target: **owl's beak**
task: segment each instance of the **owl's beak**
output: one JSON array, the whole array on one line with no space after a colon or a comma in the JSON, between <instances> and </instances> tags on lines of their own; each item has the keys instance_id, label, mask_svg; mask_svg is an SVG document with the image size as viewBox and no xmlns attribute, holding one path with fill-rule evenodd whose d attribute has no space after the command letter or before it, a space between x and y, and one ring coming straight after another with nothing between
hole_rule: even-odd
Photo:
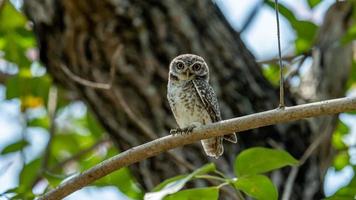
<instances>
[{"instance_id":1,"label":"owl's beak","mask_svg":"<svg viewBox=\"0 0 356 200\"><path fill-rule=\"evenodd\" d=\"M190 71L189 68L186 72L186 77L190 77Z\"/></svg>"}]
</instances>

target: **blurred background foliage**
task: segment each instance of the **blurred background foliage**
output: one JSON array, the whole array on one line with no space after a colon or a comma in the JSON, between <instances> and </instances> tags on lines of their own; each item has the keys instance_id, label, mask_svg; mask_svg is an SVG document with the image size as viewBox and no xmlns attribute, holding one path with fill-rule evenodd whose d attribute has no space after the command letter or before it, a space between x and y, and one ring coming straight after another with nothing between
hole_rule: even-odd
<instances>
[{"instance_id":1,"label":"blurred background foliage","mask_svg":"<svg viewBox=\"0 0 356 200\"><path fill-rule=\"evenodd\" d=\"M34 35L30 23L21 12L21 6L13 6L19 2L4 0L0 8L0 78L1 90L5 96L1 100L1 113L10 102L16 111L12 120L17 120L20 137L13 137L0 143L0 176L5 174L17 163L21 163L18 177L7 186L1 184L0 188L1 198L10 198L27 199L35 196L58 184L65 179L98 163L118 153L118 151L106 136L105 132L84 104L71 92L56 86L44 67L39 61L39 54ZM356 121L353 113L341 114L339 124L332 137L332 143L337 152L330 170L336 172L348 169L350 176L337 191L334 195L347 198L356 194L356 176L354 176L356 169L356 148L355 133L351 134L352 130L356 130ZM300 70L289 77L292 70L308 63L307 59L300 64L300 59L304 59L303 55L310 53L319 25L311 20L300 20L287 6L280 4L280 13L289 23L296 35L293 51L286 72L288 83L292 85L298 83ZM133 178L128 169L124 168L96 182L94 186L100 187L107 186L113 186L122 192L121 198L141 199L144 195L139 185ZM275 63L262 62L264 76L274 85L278 85L278 68ZM352 70L352 75L347 88L347 94L355 93L356 83L356 63L354 59ZM342 39L343 44L352 42L356 37L356 22ZM39 132L47 138L46 143L37 143L35 132ZM306 0L311 10L318 6L321 0ZM272 1L263 1L264 6L275 8ZM7 129L5 124L0 129L0 134L4 134ZM355 127L349 127L349 123L344 123L351 120ZM197 194L203 191L197 190ZM2 116L6 118L11 116Z\"/></svg>"}]
</instances>

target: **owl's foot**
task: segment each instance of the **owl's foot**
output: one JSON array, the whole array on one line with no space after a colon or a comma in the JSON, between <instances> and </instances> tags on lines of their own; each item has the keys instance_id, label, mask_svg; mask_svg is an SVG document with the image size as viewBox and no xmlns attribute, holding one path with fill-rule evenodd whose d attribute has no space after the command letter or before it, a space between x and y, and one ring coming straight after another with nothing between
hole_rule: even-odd
<instances>
[{"instance_id":1,"label":"owl's foot","mask_svg":"<svg viewBox=\"0 0 356 200\"><path fill-rule=\"evenodd\" d=\"M174 135L181 134L179 135L190 134L193 130L195 128L197 127L194 125L192 125L184 128L180 128L172 129L170 130L170 134Z\"/></svg>"}]
</instances>

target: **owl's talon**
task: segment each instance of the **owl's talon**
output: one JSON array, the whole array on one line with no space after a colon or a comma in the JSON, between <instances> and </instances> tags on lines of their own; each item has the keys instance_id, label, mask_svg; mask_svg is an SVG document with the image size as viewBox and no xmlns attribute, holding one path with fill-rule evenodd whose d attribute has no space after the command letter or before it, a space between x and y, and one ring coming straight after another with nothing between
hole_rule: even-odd
<instances>
[{"instance_id":1,"label":"owl's talon","mask_svg":"<svg viewBox=\"0 0 356 200\"><path fill-rule=\"evenodd\" d=\"M189 126L184 128L171 129L170 131L170 134L174 135L181 134L181 135L190 134L196 126L194 125Z\"/></svg>"},{"instance_id":2,"label":"owl's talon","mask_svg":"<svg viewBox=\"0 0 356 200\"><path fill-rule=\"evenodd\" d=\"M177 129L171 129L170 132L171 135L175 135L178 134L179 130Z\"/></svg>"},{"instance_id":3,"label":"owl's talon","mask_svg":"<svg viewBox=\"0 0 356 200\"><path fill-rule=\"evenodd\" d=\"M191 133L196 126L192 125L193 126L187 127L187 132L190 133Z\"/></svg>"}]
</instances>

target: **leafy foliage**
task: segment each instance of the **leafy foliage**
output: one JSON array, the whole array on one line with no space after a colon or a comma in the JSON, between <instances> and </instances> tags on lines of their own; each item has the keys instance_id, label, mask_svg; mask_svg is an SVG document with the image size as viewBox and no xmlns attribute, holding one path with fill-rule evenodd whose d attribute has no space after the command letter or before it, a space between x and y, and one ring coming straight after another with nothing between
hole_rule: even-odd
<instances>
[{"instance_id":1,"label":"leafy foliage","mask_svg":"<svg viewBox=\"0 0 356 200\"><path fill-rule=\"evenodd\" d=\"M238 176L252 175L264 173L269 171L283 167L289 165L294 165L298 164L298 161L285 151L279 150L268 149L268 148L257 147L255 148L251 148L244 151L240 153L237 157L235 161L235 174Z\"/></svg>"},{"instance_id":2,"label":"leafy foliage","mask_svg":"<svg viewBox=\"0 0 356 200\"><path fill-rule=\"evenodd\" d=\"M280 14L284 16L289 22L290 24L293 28L297 35L295 42L296 53L299 54L305 52L307 52L313 45L314 38L316 34L316 32L318 28L312 21L301 20L297 19L297 18L292 11L282 4L279 4L279 10ZM273 1L265 1L267 5L274 9L275 9L275 5ZM316 5L320 2L310 1L309 5Z\"/></svg>"},{"instance_id":3,"label":"leafy foliage","mask_svg":"<svg viewBox=\"0 0 356 200\"><path fill-rule=\"evenodd\" d=\"M0 59L5 61L7 66L11 66L11 70L1 72L10 74L5 83L6 89L6 100L18 100L20 104L20 112L23 138L2 148L0 155L22 154L33 145L27 140L26 135L29 129L38 128L44 130L49 135L53 125L52 121L56 121L55 131L52 137L50 149L44 149L40 155L31 155L29 159L23 159L23 166L19 174L19 186L8 190L1 195L9 195L15 199L33 199L41 193L56 186L66 178L75 173L85 170L102 161L119 153L109 142L97 143L104 140L104 130L98 123L91 113L85 109L83 114L78 116L77 109L73 111L72 107L79 103L66 99L67 91L62 88L58 89L57 107L55 111L55 119L51 119L47 106L49 99L49 91L54 85L49 75L45 73L45 69L39 62L33 33L26 17L13 6L10 1L5 0L0 8ZM142 199L143 193L128 168L123 168L94 183L96 187L115 186L128 197L132 199ZM39 193L33 194L33 188L40 182L48 182L47 188ZM42 157L48 152L48 161Z\"/></svg>"},{"instance_id":4,"label":"leafy foliage","mask_svg":"<svg viewBox=\"0 0 356 200\"><path fill-rule=\"evenodd\" d=\"M21 140L19 141L18 141L9 145L5 148L2 150L0 154L3 155L10 153L16 152L21 150L25 148L29 143L25 140Z\"/></svg>"},{"instance_id":5,"label":"leafy foliage","mask_svg":"<svg viewBox=\"0 0 356 200\"><path fill-rule=\"evenodd\" d=\"M247 149L239 154L235 160L235 172L238 178L228 178L216 169L215 164L209 164L202 167L187 175L181 175L168 179L157 186L153 190L153 192L147 193L144 196L146 200L173 199L188 197L190 196L194 198L200 191L208 190L207 193L211 193L211 199L217 199L218 189L225 185L229 185L251 197L262 200L267 199L275 200L278 199L278 192L270 179L266 176L261 174L269 171L278 169L288 165L295 165L299 162L286 152L281 150L276 150L257 147L255 148ZM195 189L189 189L178 192L184 188L189 181L193 181L197 179L212 179L220 181L222 184L215 187Z\"/></svg>"},{"instance_id":6,"label":"leafy foliage","mask_svg":"<svg viewBox=\"0 0 356 200\"><path fill-rule=\"evenodd\" d=\"M207 200L216 200L218 199L219 189L216 187L208 187L210 188L205 188L189 189L177 192L164 198L164 200L198 200L202 199Z\"/></svg>"},{"instance_id":7,"label":"leafy foliage","mask_svg":"<svg viewBox=\"0 0 356 200\"><path fill-rule=\"evenodd\" d=\"M237 179L234 183L235 187L250 196L257 199L262 200L277 200L278 198L278 192L271 180L267 177L263 175L248 175Z\"/></svg>"},{"instance_id":8,"label":"leafy foliage","mask_svg":"<svg viewBox=\"0 0 356 200\"><path fill-rule=\"evenodd\" d=\"M77 103L72 99L68 99L67 91L62 88L58 89L57 108L55 112L55 119L51 119L47 108L49 92L54 85L50 76L45 73L45 69L39 62L35 39L31 29L31 25L23 14L13 6L9 0L5 0L0 8L0 59L10 66L11 70L0 70L10 76L5 81L6 93L6 100L18 100L21 105L19 111L24 119L22 131L25 137L30 128L39 128L45 131L48 137L53 126L52 120L57 122L50 149L43 149L41 154L33 156L29 159L23 159L23 165L18 178L19 186L5 191L2 195L11 194L12 199L32 199L44 192L56 186L65 179L119 153L109 142L97 143L105 139L105 130L100 126L91 112L86 110L79 117L73 105ZM227 177L219 171L214 164L207 164L189 174L179 175L166 180L144 195L142 189L132 175L128 168L121 169L97 181L93 185L98 187L109 186L114 186L131 199L164 199L168 200L201 199L218 199L221 187L230 186L252 198L259 199L278 199L278 191L265 173L284 167L298 164L297 160L284 151L257 147L246 150L236 157L234 169L236 177ZM309 51L312 47L318 27L313 21L298 19L294 13L287 6L279 5L281 15L287 19L297 36L294 42L296 56ZM332 167L340 171L346 166L354 166L349 155L350 144L345 141L345 137L351 132L348 125L340 121L332 137L332 145L337 151L333 161ZM0 156L8 156L22 154L33 145L28 138L24 137L2 147ZM352 199L356 191L356 178L354 177L349 184L343 187L328 199ZM278 86L278 66L270 65L263 69L263 74L274 85ZM189 188L188 182L214 180L220 184L211 187L195 188ZM356 36L356 26L352 25L340 42L345 45L355 40ZM348 91L355 90L356 74L356 62L353 61L351 77L348 81ZM48 183L47 188L35 194L33 189L39 182ZM323 1L319 0L306 0L311 10L315 8ZM266 0L266 5L274 9L273 1ZM36 73L36 66L41 69L44 73ZM48 162L44 160L44 155L49 152ZM68 114L68 110L74 112L75 116ZM41 114L29 114L33 111Z\"/></svg>"},{"instance_id":9,"label":"leafy foliage","mask_svg":"<svg viewBox=\"0 0 356 200\"><path fill-rule=\"evenodd\" d=\"M322 0L307 0L307 2L310 8L313 8L319 4Z\"/></svg>"},{"instance_id":10,"label":"leafy foliage","mask_svg":"<svg viewBox=\"0 0 356 200\"><path fill-rule=\"evenodd\" d=\"M16 63L20 68L27 67L31 64L29 60L25 55L26 51L30 48L35 47L35 40L32 32L27 27L27 20L22 14L18 12L12 4L5 0L4 4L1 9L0 16L0 20L1 24L0 29L0 50L6 53L4 57L7 61Z\"/></svg>"},{"instance_id":11,"label":"leafy foliage","mask_svg":"<svg viewBox=\"0 0 356 200\"><path fill-rule=\"evenodd\" d=\"M262 70L264 77L266 77L274 86L278 86L279 84L279 66L274 64L269 65L263 66Z\"/></svg>"},{"instance_id":12,"label":"leafy foliage","mask_svg":"<svg viewBox=\"0 0 356 200\"><path fill-rule=\"evenodd\" d=\"M192 173L188 175L175 177L166 181L154 188L154 192L148 193L145 194L145 199L161 199L170 194L176 193L177 192L183 188L188 181L192 180L195 176L200 175L206 174L215 170L217 170L216 169L214 164L208 164L196 170Z\"/></svg>"}]
</instances>

